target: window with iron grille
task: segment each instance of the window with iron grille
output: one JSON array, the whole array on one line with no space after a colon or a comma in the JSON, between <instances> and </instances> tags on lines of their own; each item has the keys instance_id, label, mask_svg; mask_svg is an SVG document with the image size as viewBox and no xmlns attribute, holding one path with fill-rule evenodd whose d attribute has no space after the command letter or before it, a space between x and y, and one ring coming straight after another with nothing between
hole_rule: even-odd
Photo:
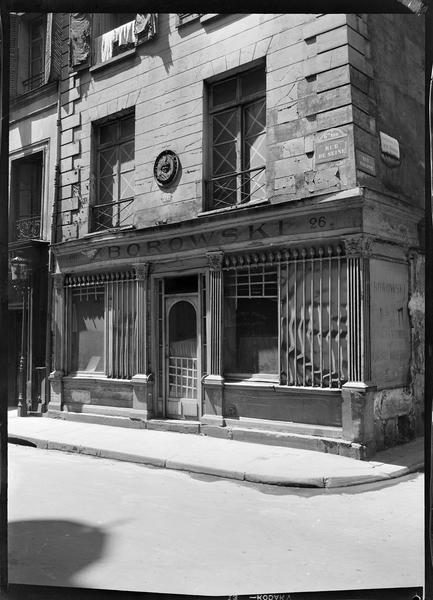
<instances>
[{"instance_id":1,"label":"window with iron grille","mask_svg":"<svg viewBox=\"0 0 433 600\"><path fill-rule=\"evenodd\" d=\"M91 276L68 277L66 284L68 291L70 341L69 348L69 372L106 375L111 378L129 379L138 371L136 339L137 331L137 282L132 271Z\"/></svg>"},{"instance_id":2,"label":"window with iron grille","mask_svg":"<svg viewBox=\"0 0 433 600\"><path fill-rule=\"evenodd\" d=\"M249 266L229 271L225 274L224 285L224 316L225 320L224 335L224 351L225 373L245 377L277 375L279 370L278 357L278 269L274 266L263 265L259 266Z\"/></svg>"},{"instance_id":3,"label":"window with iron grille","mask_svg":"<svg viewBox=\"0 0 433 600\"><path fill-rule=\"evenodd\" d=\"M11 218L9 222L10 226L9 237L11 241L27 239L39 239L41 234L41 209L42 189L43 155L41 151L12 161L11 167L11 181L10 212Z\"/></svg>"},{"instance_id":4,"label":"window with iron grille","mask_svg":"<svg viewBox=\"0 0 433 600\"><path fill-rule=\"evenodd\" d=\"M96 127L96 201L93 206L92 225L93 231L115 228L131 224L133 215L132 210L132 204L134 199L135 145L135 124L134 115L129 115L107 122Z\"/></svg>"},{"instance_id":5,"label":"window with iron grille","mask_svg":"<svg viewBox=\"0 0 433 600\"><path fill-rule=\"evenodd\" d=\"M224 374L236 378L279 379L281 385L304 387L339 388L348 380L349 338L348 294L348 262L340 245L330 245L325 248L305 248L226 256L224 268ZM353 327L351 334L355 339L360 333Z\"/></svg>"},{"instance_id":6,"label":"window with iron grille","mask_svg":"<svg viewBox=\"0 0 433 600\"><path fill-rule=\"evenodd\" d=\"M264 65L214 83L209 86L209 125L211 152L209 159L210 173L206 194L208 210L225 208L265 199L266 133L266 79Z\"/></svg>"}]
</instances>

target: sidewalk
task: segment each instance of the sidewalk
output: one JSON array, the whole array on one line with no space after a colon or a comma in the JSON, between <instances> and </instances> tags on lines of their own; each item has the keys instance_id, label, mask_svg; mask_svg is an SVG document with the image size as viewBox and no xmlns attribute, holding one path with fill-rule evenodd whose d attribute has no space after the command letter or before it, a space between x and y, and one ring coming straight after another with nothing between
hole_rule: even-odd
<instances>
[{"instance_id":1,"label":"sidewalk","mask_svg":"<svg viewBox=\"0 0 433 600\"><path fill-rule=\"evenodd\" d=\"M48 418L18 418L15 411L9 411L8 428L9 441L27 440L40 448L87 454L99 457L216 476L259 483L298 487L331 488L388 480L422 469L424 464L424 439L420 438L408 443L376 454L373 461L363 461L336 455L307 450L237 441L189 434L141 429L134 429Z\"/></svg>"}]
</instances>

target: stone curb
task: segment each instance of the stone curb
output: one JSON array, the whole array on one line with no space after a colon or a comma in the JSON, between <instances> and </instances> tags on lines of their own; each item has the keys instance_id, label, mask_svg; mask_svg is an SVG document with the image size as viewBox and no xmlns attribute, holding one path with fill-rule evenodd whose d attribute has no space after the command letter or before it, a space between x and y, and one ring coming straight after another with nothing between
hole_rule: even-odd
<instances>
[{"instance_id":1,"label":"stone curb","mask_svg":"<svg viewBox=\"0 0 433 600\"><path fill-rule=\"evenodd\" d=\"M53 450L88 455L106 459L115 460L156 467L202 474L243 481L286 487L323 488L331 488L346 487L382 481L388 481L423 469L424 465L423 460L408 467L402 467L394 472L388 473L379 471L368 474L335 476L327 477L316 477L285 475L276 475L257 472L239 471L179 461L172 459L165 459L158 457L141 455L119 451L95 448L90 446L84 446L62 442L56 442L25 435L10 435L11 443L17 443L21 440L29 442L41 449Z\"/></svg>"}]
</instances>

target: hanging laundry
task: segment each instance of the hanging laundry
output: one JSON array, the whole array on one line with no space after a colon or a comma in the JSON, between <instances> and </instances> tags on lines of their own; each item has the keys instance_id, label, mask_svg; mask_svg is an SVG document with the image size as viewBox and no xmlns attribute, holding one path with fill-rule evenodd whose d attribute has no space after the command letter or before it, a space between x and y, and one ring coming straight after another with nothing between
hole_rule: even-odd
<instances>
[{"instance_id":1,"label":"hanging laundry","mask_svg":"<svg viewBox=\"0 0 433 600\"><path fill-rule=\"evenodd\" d=\"M149 40L153 38L156 34L157 30L157 21L158 13L146 13L144 14L137 14L135 21L135 32L141 41Z\"/></svg>"},{"instance_id":2,"label":"hanging laundry","mask_svg":"<svg viewBox=\"0 0 433 600\"><path fill-rule=\"evenodd\" d=\"M122 46L128 44L134 44L136 40L134 25L135 27L135 21L131 21L116 28L114 31L117 37L118 46Z\"/></svg>"},{"instance_id":3,"label":"hanging laundry","mask_svg":"<svg viewBox=\"0 0 433 600\"><path fill-rule=\"evenodd\" d=\"M111 30L100 36L101 62L105 62L111 58L113 54L113 45L117 38L117 35L115 34L116 30Z\"/></svg>"}]
</instances>

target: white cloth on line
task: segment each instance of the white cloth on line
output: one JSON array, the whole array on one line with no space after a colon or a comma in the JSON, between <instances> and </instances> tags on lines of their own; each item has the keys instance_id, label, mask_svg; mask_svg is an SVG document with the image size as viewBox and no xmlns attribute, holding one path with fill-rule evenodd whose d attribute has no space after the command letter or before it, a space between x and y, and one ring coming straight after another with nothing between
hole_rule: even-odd
<instances>
[{"instance_id":1,"label":"white cloth on line","mask_svg":"<svg viewBox=\"0 0 433 600\"><path fill-rule=\"evenodd\" d=\"M134 28L135 24L135 21L131 21L116 28L114 31L117 37L116 38L119 46L125 45L129 43L133 43L136 41Z\"/></svg>"},{"instance_id":2,"label":"white cloth on line","mask_svg":"<svg viewBox=\"0 0 433 600\"><path fill-rule=\"evenodd\" d=\"M101 36L101 62L107 61L112 57L113 45L114 41L116 41L116 37L115 32L117 30L112 30L107 32Z\"/></svg>"}]
</instances>

